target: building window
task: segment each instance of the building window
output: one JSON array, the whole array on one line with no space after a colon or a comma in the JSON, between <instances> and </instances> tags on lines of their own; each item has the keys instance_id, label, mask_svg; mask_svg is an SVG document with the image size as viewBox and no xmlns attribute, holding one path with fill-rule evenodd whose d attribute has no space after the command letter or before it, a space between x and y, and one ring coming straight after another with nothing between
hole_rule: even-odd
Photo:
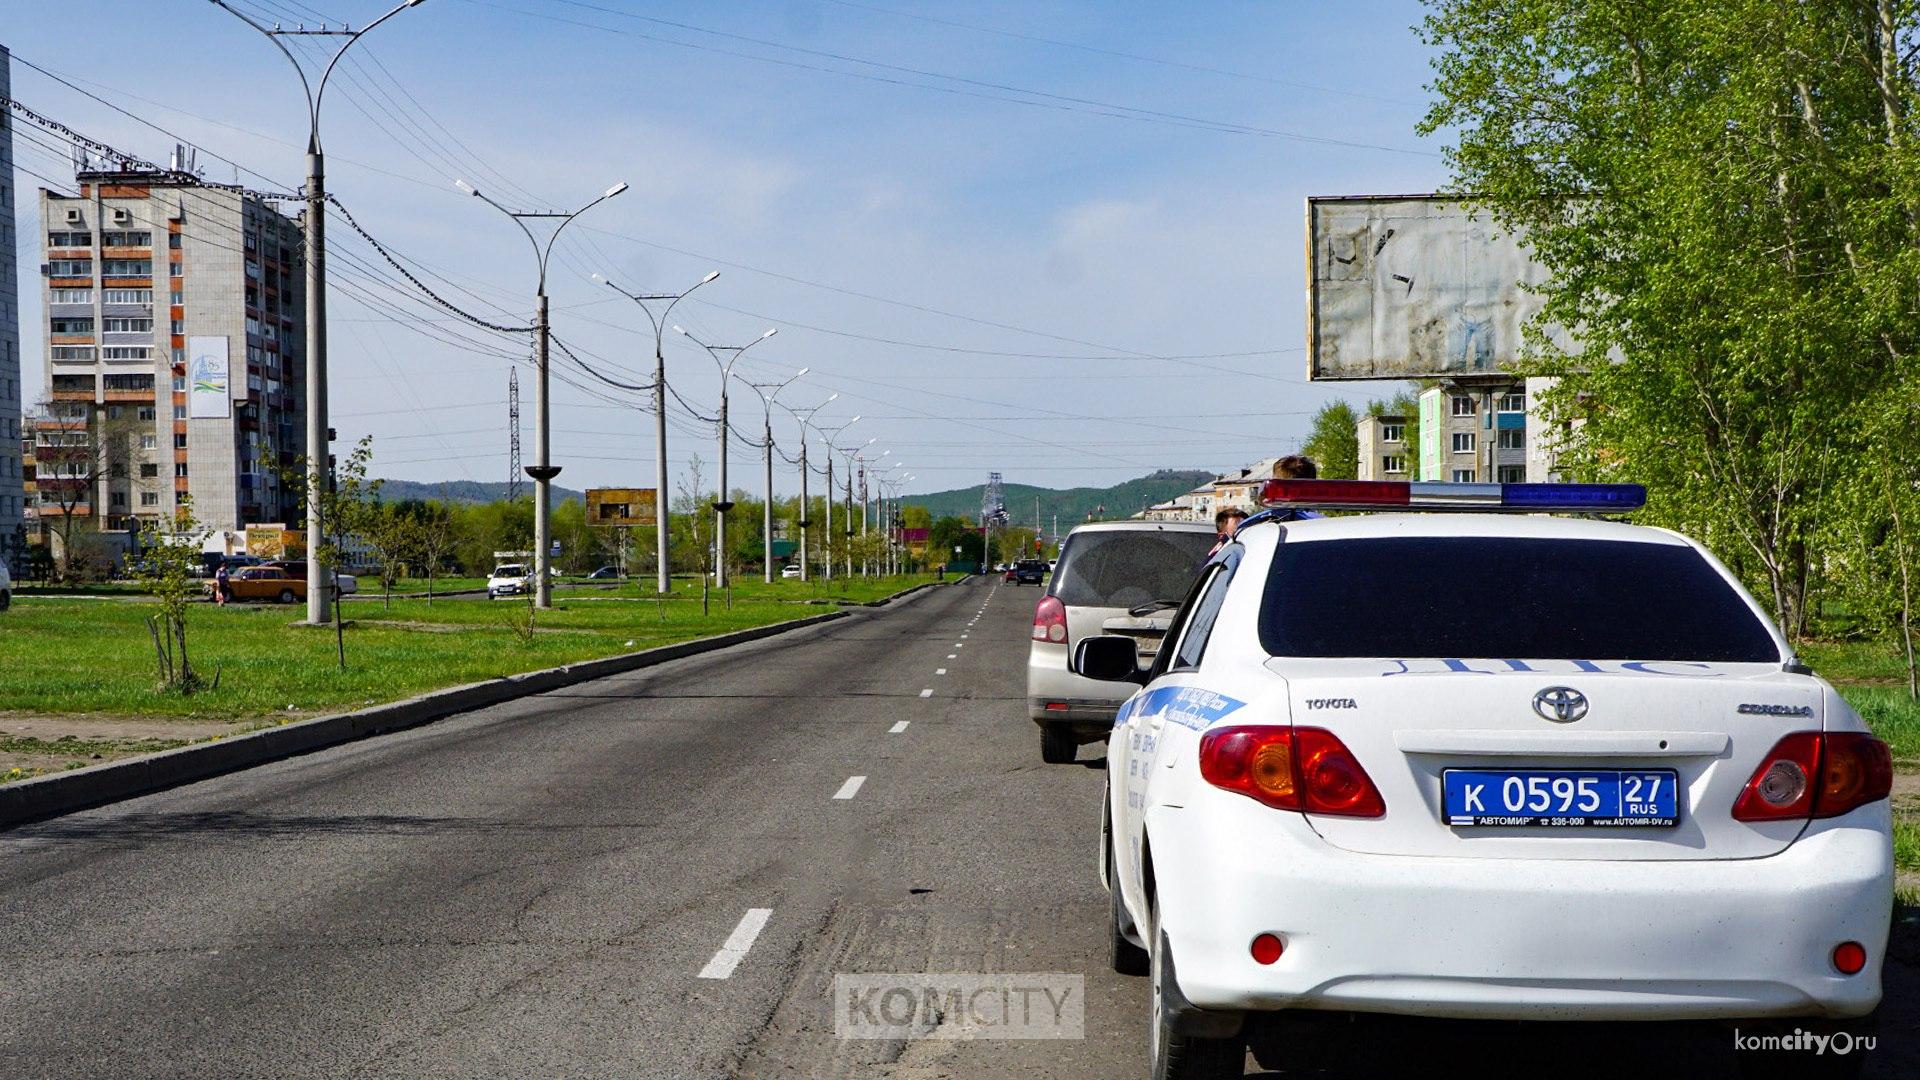
<instances>
[{"instance_id":1,"label":"building window","mask_svg":"<svg viewBox=\"0 0 1920 1080\"><path fill-rule=\"evenodd\" d=\"M122 375L110 374L105 376L105 389L109 391L126 392L151 392L154 387L153 376L149 374L135 375Z\"/></svg>"},{"instance_id":2,"label":"building window","mask_svg":"<svg viewBox=\"0 0 1920 1080\"><path fill-rule=\"evenodd\" d=\"M1458 483L1471 483L1475 481L1475 475L1474 470L1468 469L1456 469L1452 471L1452 481Z\"/></svg>"},{"instance_id":3,"label":"building window","mask_svg":"<svg viewBox=\"0 0 1920 1080\"><path fill-rule=\"evenodd\" d=\"M1452 436L1452 452L1457 454L1476 452L1477 440L1476 432L1454 432Z\"/></svg>"},{"instance_id":4,"label":"building window","mask_svg":"<svg viewBox=\"0 0 1920 1080\"><path fill-rule=\"evenodd\" d=\"M158 478L158 468L157 464L149 463L140 465L140 477L148 479Z\"/></svg>"},{"instance_id":5,"label":"building window","mask_svg":"<svg viewBox=\"0 0 1920 1080\"><path fill-rule=\"evenodd\" d=\"M117 317L108 317L103 320L103 330L110 333L151 333L153 329L153 320L149 318Z\"/></svg>"},{"instance_id":6,"label":"building window","mask_svg":"<svg viewBox=\"0 0 1920 1080\"><path fill-rule=\"evenodd\" d=\"M151 306L153 299L153 291L149 288L118 288L103 290L103 302L107 304L122 304Z\"/></svg>"},{"instance_id":7,"label":"building window","mask_svg":"<svg viewBox=\"0 0 1920 1080\"><path fill-rule=\"evenodd\" d=\"M186 381L184 377L180 376L174 376L172 383L172 390L176 393L184 393L186 390Z\"/></svg>"},{"instance_id":8,"label":"building window","mask_svg":"<svg viewBox=\"0 0 1920 1080\"><path fill-rule=\"evenodd\" d=\"M169 249L178 250L182 247L182 235L176 231L169 234L168 243Z\"/></svg>"},{"instance_id":9,"label":"building window","mask_svg":"<svg viewBox=\"0 0 1920 1080\"><path fill-rule=\"evenodd\" d=\"M1499 467L1497 480L1501 483L1523 483L1526 479L1526 471L1525 466L1508 465Z\"/></svg>"},{"instance_id":10,"label":"building window","mask_svg":"<svg viewBox=\"0 0 1920 1080\"><path fill-rule=\"evenodd\" d=\"M149 360L151 356L151 349L147 346L105 346L102 350L103 359L110 360ZM145 389L152 389L150 383Z\"/></svg>"},{"instance_id":11,"label":"building window","mask_svg":"<svg viewBox=\"0 0 1920 1080\"><path fill-rule=\"evenodd\" d=\"M50 333L57 335L87 335L92 333L94 328L94 320L90 317L54 317L49 320Z\"/></svg>"},{"instance_id":12,"label":"building window","mask_svg":"<svg viewBox=\"0 0 1920 1080\"><path fill-rule=\"evenodd\" d=\"M174 433L174 449L183 449L187 448L187 434L184 432Z\"/></svg>"},{"instance_id":13,"label":"building window","mask_svg":"<svg viewBox=\"0 0 1920 1080\"><path fill-rule=\"evenodd\" d=\"M170 292L170 303L173 305L182 305L184 302L184 293L180 290L174 290Z\"/></svg>"},{"instance_id":14,"label":"building window","mask_svg":"<svg viewBox=\"0 0 1920 1080\"><path fill-rule=\"evenodd\" d=\"M140 437L140 449L149 451L157 449L157 436L150 434L145 434Z\"/></svg>"},{"instance_id":15,"label":"building window","mask_svg":"<svg viewBox=\"0 0 1920 1080\"><path fill-rule=\"evenodd\" d=\"M94 348L90 346L50 346L50 359L57 361L91 361L94 357Z\"/></svg>"},{"instance_id":16,"label":"building window","mask_svg":"<svg viewBox=\"0 0 1920 1080\"><path fill-rule=\"evenodd\" d=\"M150 231L102 231L102 246L117 247L150 247L152 242Z\"/></svg>"},{"instance_id":17,"label":"building window","mask_svg":"<svg viewBox=\"0 0 1920 1080\"><path fill-rule=\"evenodd\" d=\"M187 419L187 406L180 404L173 405L173 419L178 420L182 420Z\"/></svg>"},{"instance_id":18,"label":"building window","mask_svg":"<svg viewBox=\"0 0 1920 1080\"><path fill-rule=\"evenodd\" d=\"M152 259L105 259L103 263L102 276L113 277L150 277L152 273Z\"/></svg>"},{"instance_id":19,"label":"building window","mask_svg":"<svg viewBox=\"0 0 1920 1080\"><path fill-rule=\"evenodd\" d=\"M184 335L186 332L183 319L173 319L170 323L170 332L174 335Z\"/></svg>"},{"instance_id":20,"label":"building window","mask_svg":"<svg viewBox=\"0 0 1920 1080\"><path fill-rule=\"evenodd\" d=\"M80 277L90 277L92 273L92 259L53 259L48 262L48 276L65 278Z\"/></svg>"},{"instance_id":21,"label":"building window","mask_svg":"<svg viewBox=\"0 0 1920 1080\"><path fill-rule=\"evenodd\" d=\"M1466 395L1454 395L1451 399L1451 415L1459 417L1476 415L1477 410L1477 403L1473 397Z\"/></svg>"},{"instance_id":22,"label":"building window","mask_svg":"<svg viewBox=\"0 0 1920 1080\"><path fill-rule=\"evenodd\" d=\"M1499 430L1497 440L1498 448L1504 450L1521 450L1525 448L1525 428L1504 428Z\"/></svg>"},{"instance_id":23,"label":"building window","mask_svg":"<svg viewBox=\"0 0 1920 1080\"><path fill-rule=\"evenodd\" d=\"M89 305L92 301L92 290L87 288L54 288L49 290L49 303L57 304Z\"/></svg>"},{"instance_id":24,"label":"building window","mask_svg":"<svg viewBox=\"0 0 1920 1080\"><path fill-rule=\"evenodd\" d=\"M1387 474L1400 474L1406 472L1406 460L1404 456L1385 456L1382 460L1382 471Z\"/></svg>"},{"instance_id":25,"label":"building window","mask_svg":"<svg viewBox=\"0 0 1920 1080\"><path fill-rule=\"evenodd\" d=\"M91 246L92 240L90 232L82 231L50 231L48 235L48 248L66 248L87 247Z\"/></svg>"},{"instance_id":26,"label":"building window","mask_svg":"<svg viewBox=\"0 0 1920 1080\"><path fill-rule=\"evenodd\" d=\"M1387 424L1382 426L1382 441L1392 443L1404 442L1404 426L1400 424Z\"/></svg>"},{"instance_id":27,"label":"building window","mask_svg":"<svg viewBox=\"0 0 1920 1080\"><path fill-rule=\"evenodd\" d=\"M156 410L154 406L139 406L137 414L139 420L151 422L156 419Z\"/></svg>"},{"instance_id":28,"label":"building window","mask_svg":"<svg viewBox=\"0 0 1920 1080\"><path fill-rule=\"evenodd\" d=\"M1524 392L1509 392L1501 396L1498 400L1498 412L1526 412L1526 402Z\"/></svg>"},{"instance_id":29,"label":"building window","mask_svg":"<svg viewBox=\"0 0 1920 1080\"><path fill-rule=\"evenodd\" d=\"M176 478L184 478L188 476L188 465L184 462L180 462L175 464L175 474Z\"/></svg>"},{"instance_id":30,"label":"building window","mask_svg":"<svg viewBox=\"0 0 1920 1080\"><path fill-rule=\"evenodd\" d=\"M88 374L70 375L55 374L51 379L52 384L51 389L55 392L79 392L92 393L95 387L93 376Z\"/></svg>"},{"instance_id":31,"label":"building window","mask_svg":"<svg viewBox=\"0 0 1920 1080\"><path fill-rule=\"evenodd\" d=\"M110 493L110 505L114 507L125 507L127 503L126 493L122 491L114 491Z\"/></svg>"},{"instance_id":32,"label":"building window","mask_svg":"<svg viewBox=\"0 0 1920 1080\"><path fill-rule=\"evenodd\" d=\"M140 506L157 506L159 502L159 496L157 492L143 491L140 495Z\"/></svg>"}]
</instances>

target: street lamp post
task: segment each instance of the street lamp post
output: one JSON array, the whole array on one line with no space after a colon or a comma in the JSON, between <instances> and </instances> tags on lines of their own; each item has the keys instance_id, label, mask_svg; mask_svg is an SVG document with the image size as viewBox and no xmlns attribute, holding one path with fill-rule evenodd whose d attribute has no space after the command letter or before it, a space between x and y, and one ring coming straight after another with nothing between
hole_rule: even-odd
<instances>
[{"instance_id":1,"label":"street lamp post","mask_svg":"<svg viewBox=\"0 0 1920 1080\"><path fill-rule=\"evenodd\" d=\"M765 477L765 499L763 509L763 547L764 581L770 585L773 580L773 542L772 537L774 489L773 484L773 466L774 442L771 430L771 410L779 393L793 382L806 374L809 368L804 367L787 379L777 383L756 383L743 379L744 383L756 392L763 402L763 442Z\"/></svg>"},{"instance_id":2,"label":"street lamp post","mask_svg":"<svg viewBox=\"0 0 1920 1080\"><path fill-rule=\"evenodd\" d=\"M360 38L401 11L418 5L424 0L405 0L358 30L329 28L287 30L269 27L220 0L210 1L266 36L294 67L308 100L310 131L306 154L307 176L303 230L306 328L305 363L307 582L331 581L319 553L326 523L322 521L321 501L330 454L328 398L324 224L326 194L324 160L320 135L320 114L324 91L334 66ZM346 38L325 65L317 81L310 81L304 68L280 39L285 36ZM317 586L307 589L307 618L312 624L329 622L333 590Z\"/></svg>"},{"instance_id":3,"label":"street lamp post","mask_svg":"<svg viewBox=\"0 0 1920 1080\"><path fill-rule=\"evenodd\" d=\"M809 423L813 415L839 396L836 392L819 404L803 411L782 405L795 419L800 427L799 454L800 484L800 508L797 526L800 530L799 549L799 559L802 582L810 580L808 536L813 524L810 518L809 469L807 454Z\"/></svg>"},{"instance_id":4,"label":"street lamp post","mask_svg":"<svg viewBox=\"0 0 1920 1080\"><path fill-rule=\"evenodd\" d=\"M618 183L576 210L568 212L535 212L511 210L482 193L465 179L455 180L455 186L505 214L524 232L534 251L538 273L535 320L536 411L536 464L523 470L536 482L534 543L535 603L538 608L551 608L550 549L551 481L561 470L550 463L549 345L549 308L546 287L547 266L553 245L566 226L589 209L627 190L627 183ZM556 222L543 245L529 226L528 221Z\"/></svg>"},{"instance_id":5,"label":"street lamp post","mask_svg":"<svg viewBox=\"0 0 1920 1080\"><path fill-rule=\"evenodd\" d=\"M777 328L771 328L743 346L716 346L707 344L679 325L674 325L673 330L699 345L713 358L721 373L720 395L717 431L719 462L718 488L713 508L715 512L715 588L726 588L728 580L725 516L732 507L728 485L729 401L728 389L734 365L747 350L778 333ZM731 353L730 358L722 360L721 353Z\"/></svg>"},{"instance_id":6,"label":"street lamp post","mask_svg":"<svg viewBox=\"0 0 1920 1080\"><path fill-rule=\"evenodd\" d=\"M593 279L601 282L630 299L647 315L654 332L656 362L653 393L656 435L656 504L657 592L665 594L671 591L669 556L670 538L668 508L668 467L666 409L667 384L664 363L663 337L672 307L696 289L717 279L721 273L716 270L708 273L693 286L677 294L641 294L627 293L604 275L594 274ZM648 303L666 300L666 307L656 316Z\"/></svg>"},{"instance_id":7,"label":"street lamp post","mask_svg":"<svg viewBox=\"0 0 1920 1080\"><path fill-rule=\"evenodd\" d=\"M825 524L825 544L823 550L824 578L830 581L833 576L833 505L837 496L834 479L834 440L847 428L858 422L861 417L857 415L837 428L830 429L815 425L821 436L821 440L826 459Z\"/></svg>"}]
</instances>

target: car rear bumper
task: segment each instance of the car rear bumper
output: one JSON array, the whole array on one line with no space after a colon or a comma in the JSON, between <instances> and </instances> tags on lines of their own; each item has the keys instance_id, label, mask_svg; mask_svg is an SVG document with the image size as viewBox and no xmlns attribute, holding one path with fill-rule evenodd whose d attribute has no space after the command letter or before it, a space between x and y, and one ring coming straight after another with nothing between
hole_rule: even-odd
<instances>
[{"instance_id":1,"label":"car rear bumper","mask_svg":"<svg viewBox=\"0 0 1920 1080\"><path fill-rule=\"evenodd\" d=\"M1084 732L1104 734L1112 728L1117 710L1138 688L1130 683L1098 681L1067 671L1068 646L1062 644L1035 641L1030 644L1027 685L1028 716L1038 723L1068 722Z\"/></svg>"},{"instance_id":2,"label":"car rear bumper","mask_svg":"<svg viewBox=\"0 0 1920 1080\"><path fill-rule=\"evenodd\" d=\"M1183 993L1198 1007L1228 1010L1314 1009L1496 1019L1629 1020L1862 1016L1877 1006L1891 911L1892 865L1886 802L1816 825L1784 852L1757 859L1637 861L1443 858L1356 854L1325 845L1302 817L1221 792L1201 807L1151 811L1150 835L1162 913ZM1849 977L1832 967L1832 950L1843 941L1858 941L1869 951L1867 968ZM1249 956L1251 938L1265 931L1281 935L1286 947L1279 961L1264 967Z\"/></svg>"}]
</instances>

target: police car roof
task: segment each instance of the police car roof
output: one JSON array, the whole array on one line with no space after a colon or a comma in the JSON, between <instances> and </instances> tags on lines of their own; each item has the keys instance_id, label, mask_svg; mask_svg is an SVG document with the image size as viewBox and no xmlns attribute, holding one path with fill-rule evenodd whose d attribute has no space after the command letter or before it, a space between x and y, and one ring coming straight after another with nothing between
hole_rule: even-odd
<instances>
[{"instance_id":1,"label":"police car roof","mask_svg":"<svg viewBox=\"0 0 1920 1080\"><path fill-rule=\"evenodd\" d=\"M1598 519L1529 514L1450 512L1368 513L1314 519L1257 522L1242 529L1249 530L1284 525L1288 543L1356 538L1407 537L1475 537L1581 539L1687 546L1688 541L1676 533L1663 529Z\"/></svg>"}]
</instances>

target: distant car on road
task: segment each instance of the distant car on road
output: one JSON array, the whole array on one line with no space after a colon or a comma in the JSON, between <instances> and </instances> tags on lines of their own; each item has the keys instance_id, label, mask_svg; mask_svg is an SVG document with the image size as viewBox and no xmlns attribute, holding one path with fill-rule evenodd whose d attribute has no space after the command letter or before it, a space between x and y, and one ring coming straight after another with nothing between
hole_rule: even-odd
<instances>
[{"instance_id":1,"label":"distant car on road","mask_svg":"<svg viewBox=\"0 0 1920 1080\"><path fill-rule=\"evenodd\" d=\"M304 600L307 594L307 584L304 578L295 578L277 566L249 566L229 571L228 585L232 601L242 601L292 603ZM207 588L210 596L217 585L209 582Z\"/></svg>"},{"instance_id":2,"label":"distant car on road","mask_svg":"<svg viewBox=\"0 0 1920 1080\"><path fill-rule=\"evenodd\" d=\"M1010 579L1015 585L1024 584L1044 586L1049 567L1045 560L1034 559L1017 561L1010 572Z\"/></svg>"},{"instance_id":3,"label":"distant car on road","mask_svg":"<svg viewBox=\"0 0 1920 1080\"><path fill-rule=\"evenodd\" d=\"M1697 542L1667 530L1546 515L1631 509L1645 500L1634 485L1510 484L1464 496L1462 484L1274 480L1264 499L1274 506L1526 512L1385 514L1285 522L1253 516L1189 588L1154 663L1142 666L1130 637L1079 638L1073 669L1134 691L1110 731L1099 866L1111 892L1109 945L1115 970L1149 977L1152 1076L1240 1077L1249 1047L1264 1069L1289 1072L1316 1048L1339 1055L1344 1032L1395 1032L1353 1024L1354 1013L1497 1021L1712 1022L1760 1039L1851 1046L1847 1055L1741 1047L1739 1068L1766 1076L1858 1075L1881 996L1893 890L1890 752L1834 688L1812 674L1736 578ZM1500 586L1434 591L1446 568L1485 566Z\"/></svg>"},{"instance_id":4,"label":"distant car on road","mask_svg":"<svg viewBox=\"0 0 1920 1080\"><path fill-rule=\"evenodd\" d=\"M618 580L624 576L616 566L603 566L586 575L588 580Z\"/></svg>"},{"instance_id":5,"label":"distant car on road","mask_svg":"<svg viewBox=\"0 0 1920 1080\"><path fill-rule=\"evenodd\" d=\"M1135 639L1144 658L1151 659L1172 617L1217 537L1208 524L1169 522L1121 521L1086 524L1074 529L1065 542L1045 595L1037 605L1032 627L1027 679L1028 714L1042 729L1042 759L1049 763L1073 762L1080 744L1102 740L1110 732L1115 712L1131 692L1112 683L1085 678L1067 670L1071 648L1079 639L1102 634L1122 634Z\"/></svg>"},{"instance_id":6,"label":"distant car on road","mask_svg":"<svg viewBox=\"0 0 1920 1080\"><path fill-rule=\"evenodd\" d=\"M802 568L798 564L793 564L782 567L781 576L784 579L797 579L803 576Z\"/></svg>"},{"instance_id":7,"label":"distant car on road","mask_svg":"<svg viewBox=\"0 0 1920 1080\"><path fill-rule=\"evenodd\" d=\"M489 599L496 599L502 596L526 594L532 587L532 574L525 564L510 563L496 566L488 579L486 588Z\"/></svg>"}]
</instances>

